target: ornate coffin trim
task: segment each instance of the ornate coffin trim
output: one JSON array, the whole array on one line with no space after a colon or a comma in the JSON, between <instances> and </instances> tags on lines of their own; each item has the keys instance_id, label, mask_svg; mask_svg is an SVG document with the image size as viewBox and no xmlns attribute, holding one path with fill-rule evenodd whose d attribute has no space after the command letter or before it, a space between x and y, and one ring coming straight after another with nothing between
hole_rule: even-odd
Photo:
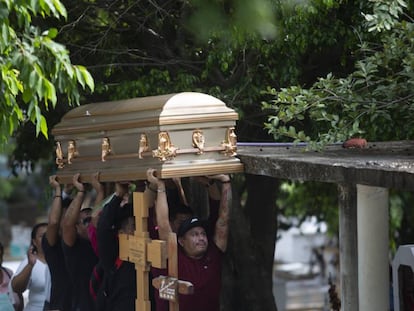
<instances>
[{"instance_id":1,"label":"ornate coffin trim","mask_svg":"<svg viewBox=\"0 0 414 311\"><path fill-rule=\"evenodd\" d=\"M203 133L204 132L198 129L196 130L194 130L192 134L192 143L193 147L198 148L199 152L198 150L197 154L202 154L204 151L205 138Z\"/></svg>"},{"instance_id":2,"label":"ornate coffin trim","mask_svg":"<svg viewBox=\"0 0 414 311\"><path fill-rule=\"evenodd\" d=\"M104 181L116 181L140 179L146 179L146 170L150 167L154 168L162 178L206 175L244 171L239 159L235 158L237 150L237 137L235 131L235 123L239 115L218 99L203 93L184 92L182 93L91 104L80 106L68 112L52 130L56 140L56 162L58 179L62 182L70 182L73 175L79 172L87 180L89 174L99 172Z\"/></svg>"},{"instance_id":3,"label":"ornate coffin trim","mask_svg":"<svg viewBox=\"0 0 414 311\"><path fill-rule=\"evenodd\" d=\"M158 149L152 151L153 157L157 157L161 161L172 160L176 156L176 152L177 148L175 148L171 141L170 137L167 131L163 131L158 134Z\"/></svg>"},{"instance_id":4,"label":"ornate coffin trim","mask_svg":"<svg viewBox=\"0 0 414 311\"><path fill-rule=\"evenodd\" d=\"M107 157L111 152L112 151L110 143L110 139L108 137L104 137L102 140L102 144L101 149L102 147L101 154L101 158L102 162L105 162Z\"/></svg>"},{"instance_id":5,"label":"ornate coffin trim","mask_svg":"<svg viewBox=\"0 0 414 311\"><path fill-rule=\"evenodd\" d=\"M138 157L141 159L145 158L144 157L144 153L148 151L150 148L148 138L146 134L144 133L143 132L140 136L138 152Z\"/></svg>"},{"instance_id":6,"label":"ornate coffin trim","mask_svg":"<svg viewBox=\"0 0 414 311\"><path fill-rule=\"evenodd\" d=\"M101 151L101 161L105 162L112 159L119 159L136 158L143 159L146 157L158 158L162 162L172 160L178 155L183 154L192 154L201 155L206 152L220 152L229 157L233 157L237 155L237 138L234 127L229 127L226 131L226 137L221 146L205 147L205 138L202 130L197 129L193 131L191 137L193 148L187 148L183 149L177 148L172 144L168 131L163 131L158 134L158 148L154 150L150 151L149 141L145 132L140 135L138 153L113 154L109 137L102 138ZM87 156L79 157L79 153L77 149L75 140L68 141L68 156L65 160L60 141L56 141L56 163L59 169L63 169L66 163L70 165L73 161L77 162L90 161L99 161L99 156Z\"/></svg>"},{"instance_id":7,"label":"ornate coffin trim","mask_svg":"<svg viewBox=\"0 0 414 311\"><path fill-rule=\"evenodd\" d=\"M72 164L73 159L77 157L79 154L78 149L77 151L76 141L74 140L70 140L68 143L68 151L67 162L68 164Z\"/></svg>"}]
</instances>

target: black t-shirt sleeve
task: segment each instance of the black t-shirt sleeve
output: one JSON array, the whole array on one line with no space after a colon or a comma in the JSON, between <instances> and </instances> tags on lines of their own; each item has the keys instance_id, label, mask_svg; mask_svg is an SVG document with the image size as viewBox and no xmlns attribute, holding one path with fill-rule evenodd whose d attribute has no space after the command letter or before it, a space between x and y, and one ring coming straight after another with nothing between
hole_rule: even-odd
<instances>
[{"instance_id":1,"label":"black t-shirt sleeve","mask_svg":"<svg viewBox=\"0 0 414 311\"><path fill-rule=\"evenodd\" d=\"M41 244L43 251L46 254L48 252L51 247L46 237L46 235L45 233L42 237Z\"/></svg>"},{"instance_id":2,"label":"black t-shirt sleeve","mask_svg":"<svg viewBox=\"0 0 414 311\"><path fill-rule=\"evenodd\" d=\"M97 238L99 254L100 260L103 267L106 270L112 269L114 267L115 261L118 256L118 252L119 244L117 238L117 231L115 225L117 218L119 207L122 200L120 197L114 196L104 207L101 214L99 218L97 229Z\"/></svg>"}]
</instances>

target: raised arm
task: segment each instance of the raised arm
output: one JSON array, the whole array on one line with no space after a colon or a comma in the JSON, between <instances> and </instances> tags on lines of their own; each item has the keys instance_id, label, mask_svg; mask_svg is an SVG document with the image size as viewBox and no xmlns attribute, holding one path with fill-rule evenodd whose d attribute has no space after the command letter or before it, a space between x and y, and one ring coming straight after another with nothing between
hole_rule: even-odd
<instances>
[{"instance_id":1,"label":"raised arm","mask_svg":"<svg viewBox=\"0 0 414 311\"><path fill-rule=\"evenodd\" d=\"M37 256L34 250L33 245L31 245L27 252L27 260L22 261L15 274L12 279L11 284L13 291L21 295L27 288L29 281L31 277L32 270L37 260Z\"/></svg>"},{"instance_id":2,"label":"raised arm","mask_svg":"<svg viewBox=\"0 0 414 311\"><path fill-rule=\"evenodd\" d=\"M158 228L159 237L161 240L168 241L168 237L172 230L169 221L169 217L167 197L165 185L164 181L155 177L155 170L151 168L147 170L147 180L151 183L150 187L156 186L156 189L151 189L157 192L157 197L155 201L155 211Z\"/></svg>"},{"instance_id":3,"label":"raised arm","mask_svg":"<svg viewBox=\"0 0 414 311\"><path fill-rule=\"evenodd\" d=\"M98 224L99 216L103 208L102 203L105 198L105 186L99 180L100 174L101 173L97 172L91 176L91 184L94 189L96 192L96 197L92 213L92 219L91 221L93 226L96 228Z\"/></svg>"},{"instance_id":4,"label":"raised arm","mask_svg":"<svg viewBox=\"0 0 414 311\"><path fill-rule=\"evenodd\" d=\"M69 206L65 214L63 221L62 230L62 234L63 240L65 244L71 247L75 244L77 237L77 231L76 226L78 222L81 207L84 197L84 185L79 181L80 173L74 175L72 180L74 187L78 190L76 195Z\"/></svg>"},{"instance_id":5,"label":"raised arm","mask_svg":"<svg viewBox=\"0 0 414 311\"><path fill-rule=\"evenodd\" d=\"M97 206L104 200L105 196L105 188L103 184L99 181L100 174L99 172L92 174L91 184L94 189L96 192L95 206Z\"/></svg>"},{"instance_id":6,"label":"raised arm","mask_svg":"<svg viewBox=\"0 0 414 311\"><path fill-rule=\"evenodd\" d=\"M181 203L187 206L189 206L189 205L184 189L182 185L181 178L172 178L172 180L175 184L179 195L180 197Z\"/></svg>"},{"instance_id":7,"label":"raised arm","mask_svg":"<svg viewBox=\"0 0 414 311\"><path fill-rule=\"evenodd\" d=\"M219 248L224 252L227 248L228 234L228 225L229 219L230 209L232 205L232 195L230 179L228 175L215 175L209 177L212 179L216 179L222 182L222 186L219 213L217 221L215 226L214 239L215 244Z\"/></svg>"},{"instance_id":8,"label":"raised arm","mask_svg":"<svg viewBox=\"0 0 414 311\"><path fill-rule=\"evenodd\" d=\"M45 236L50 246L54 246L58 240L59 226L62 214L62 194L61 187L56 178L58 178L54 175L49 177L49 183L54 190L54 194L51 208L49 212L48 219L48 223L46 232Z\"/></svg>"}]
</instances>

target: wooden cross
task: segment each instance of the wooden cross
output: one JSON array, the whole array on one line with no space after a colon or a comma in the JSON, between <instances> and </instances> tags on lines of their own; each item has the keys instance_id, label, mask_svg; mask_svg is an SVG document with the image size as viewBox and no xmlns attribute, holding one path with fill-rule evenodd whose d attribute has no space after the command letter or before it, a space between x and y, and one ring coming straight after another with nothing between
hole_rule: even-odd
<instances>
[{"instance_id":1,"label":"wooden cross","mask_svg":"<svg viewBox=\"0 0 414 311\"><path fill-rule=\"evenodd\" d=\"M179 311L179 305L178 294L193 294L194 290L193 284L187 281L183 281L178 279L178 263L177 242L177 238L175 233L170 233L168 237L168 272L169 276L160 276L152 280L153 286L159 290L160 298L164 299L169 300L169 311Z\"/></svg>"},{"instance_id":2,"label":"wooden cross","mask_svg":"<svg viewBox=\"0 0 414 311\"><path fill-rule=\"evenodd\" d=\"M121 260L128 261L135 264L137 284L137 297L135 305L135 310L144 311L151 311L151 303L149 299L149 273L151 265L158 268L166 269L167 249L166 241L156 240L151 240L149 236L147 220L148 220L148 210L152 202L143 192L133 192L133 205L135 220L135 230L134 235L119 234L119 256Z\"/></svg>"}]
</instances>

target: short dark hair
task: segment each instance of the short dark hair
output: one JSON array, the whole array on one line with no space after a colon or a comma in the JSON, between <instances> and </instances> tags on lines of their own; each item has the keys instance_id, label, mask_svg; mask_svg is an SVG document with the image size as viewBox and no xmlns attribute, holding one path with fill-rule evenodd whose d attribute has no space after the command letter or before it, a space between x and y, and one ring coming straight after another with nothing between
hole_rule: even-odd
<instances>
[{"instance_id":1,"label":"short dark hair","mask_svg":"<svg viewBox=\"0 0 414 311\"><path fill-rule=\"evenodd\" d=\"M169 206L169 219L173 221L177 214L187 214L192 216L193 215L193 211L192 210L189 206L182 204L174 206Z\"/></svg>"},{"instance_id":2,"label":"short dark hair","mask_svg":"<svg viewBox=\"0 0 414 311\"><path fill-rule=\"evenodd\" d=\"M4 251L4 247L2 243L0 241L0 251L3 255Z\"/></svg>"},{"instance_id":3,"label":"short dark hair","mask_svg":"<svg viewBox=\"0 0 414 311\"><path fill-rule=\"evenodd\" d=\"M130 203L128 203L123 206L124 207L119 207L117 211L115 223L115 227L116 229L120 229L124 227L128 222L128 220L129 218L134 216L133 213L133 205Z\"/></svg>"},{"instance_id":4,"label":"short dark hair","mask_svg":"<svg viewBox=\"0 0 414 311\"><path fill-rule=\"evenodd\" d=\"M39 229L40 228L48 225L47 223L43 222L42 223L38 223L33 226L31 234L31 239L30 243L32 247L33 245L33 251L36 251L37 253L37 249L33 243L33 239L37 238L36 237L37 232Z\"/></svg>"},{"instance_id":5,"label":"short dark hair","mask_svg":"<svg viewBox=\"0 0 414 311\"><path fill-rule=\"evenodd\" d=\"M44 222L40 223L38 223L33 226L31 233L31 239L35 239L36 237L37 232L40 227L47 226L48 224Z\"/></svg>"}]
</instances>

